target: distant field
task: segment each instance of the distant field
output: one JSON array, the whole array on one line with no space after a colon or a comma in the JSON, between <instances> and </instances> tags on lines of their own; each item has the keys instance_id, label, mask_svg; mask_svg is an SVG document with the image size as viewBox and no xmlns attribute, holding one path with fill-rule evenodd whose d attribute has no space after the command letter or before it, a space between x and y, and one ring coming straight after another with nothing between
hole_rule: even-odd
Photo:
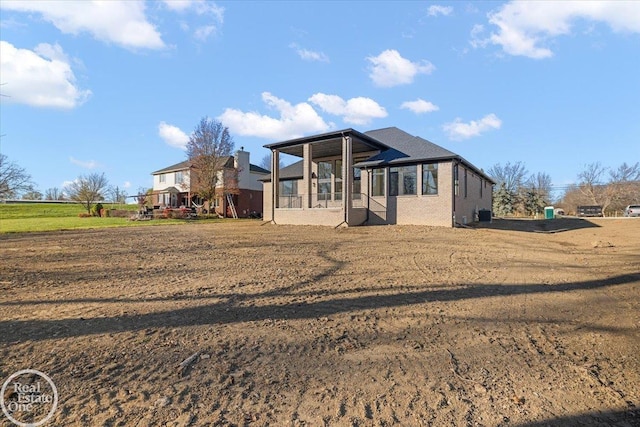
<instances>
[{"instance_id":1,"label":"distant field","mask_svg":"<svg viewBox=\"0 0 640 427\"><path fill-rule=\"evenodd\" d=\"M87 211L81 204L69 204L23 203L17 203L15 204L0 204L0 220L9 219L38 218L47 218L76 217L80 213ZM107 204L103 204L104 209L125 209L135 211L138 205L129 205L123 204L119 205Z\"/></svg>"},{"instance_id":2,"label":"distant field","mask_svg":"<svg viewBox=\"0 0 640 427\"><path fill-rule=\"evenodd\" d=\"M146 221L130 221L126 218L101 218L95 217L81 218L77 215L87 211L81 204L50 204L26 203L24 204L0 204L0 233L54 231L58 230L96 228L134 226L144 226L164 224L181 223L182 220L169 219ZM102 204L107 209L113 208L130 210L133 212L137 209L137 205L120 205Z\"/></svg>"}]
</instances>

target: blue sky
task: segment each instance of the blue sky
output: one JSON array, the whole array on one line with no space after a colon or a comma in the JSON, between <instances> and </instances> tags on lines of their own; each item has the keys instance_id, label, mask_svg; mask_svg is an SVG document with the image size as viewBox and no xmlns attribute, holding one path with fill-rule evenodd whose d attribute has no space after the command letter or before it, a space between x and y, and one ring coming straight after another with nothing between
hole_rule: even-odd
<instances>
[{"instance_id":1,"label":"blue sky","mask_svg":"<svg viewBox=\"0 0 640 427\"><path fill-rule=\"evenodd\" d=\"M558 187L575 182L577 174L586 164L598 161L609 167L640 160L640 2L611 1L565 2L357 2L61 1L1 1L0 6L0 135L0 151L28 171L41 191L61 186L82 174L104 171L110 182L134 194L138 187L151 187L151 172L185 159L184 143L203 115L218 119L229 128L238 148L244 146L256 164L268 153L263 144L347 127L362 131L395 126L454 151L484 170L497 163L523 161L530 173L547 172Z\"/></svg>"}]
</instances>

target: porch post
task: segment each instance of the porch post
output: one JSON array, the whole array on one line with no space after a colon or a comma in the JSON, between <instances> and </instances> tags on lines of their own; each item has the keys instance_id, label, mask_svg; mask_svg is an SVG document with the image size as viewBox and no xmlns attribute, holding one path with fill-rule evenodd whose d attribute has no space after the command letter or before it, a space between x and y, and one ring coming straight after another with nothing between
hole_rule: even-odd
<instances>
[{"instance_id":1,"label":"porch post","mask_svg":"<svg viewBox=\"0 0 640 427\"><path fill-rule=\"evenodd\" d=\"M352 140L350 136L343 136L342 143L342 180L343 184L342 193L342 201L345 214L345 222L349 225L352 200L352 175L351 171L352 167Z\"/></svg>"},{"instance_id":2,"label":"porch post","mask_svg":"<svg viewBox=\"0 0 640 427\"><path fill-rule=\"evenodd\" d=\"M279 207L279 151L276 149L272 149L271 179L272 193L272 208L274 209ZM275 212L271 219L275 222Z\"/></svg>"},{"instance_id":3,"label":"porch post","mask_svg":"<svg viewBox=\"0 0 640 427\"><path fill-rule=\"evenodd\" d=\"M309 143L303 145L303 183L302 187L303 194L301 194L301 206L303 209L307 209L311 207L312 203L312 168L313 164L312 157L312 147Z\"/></svg>"}]
</instances>

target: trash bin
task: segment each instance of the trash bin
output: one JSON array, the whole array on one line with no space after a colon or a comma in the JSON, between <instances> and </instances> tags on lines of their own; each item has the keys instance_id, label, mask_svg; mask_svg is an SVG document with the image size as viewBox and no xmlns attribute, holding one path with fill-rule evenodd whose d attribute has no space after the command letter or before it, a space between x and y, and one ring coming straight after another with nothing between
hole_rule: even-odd
<instances>
[{"instance_id":1,"label":"trash bin","mask_svg":"<svg viewBox=\"0 0 640 427\"><path fill-rule=\"evenodd\" d=\"M478 212L478 218L479 222L491 222L491 211L486 209L480 209Z\"/></svg>"},{"instance_id":2,"label":"trash bin","mask_svg":"<svg viewBox=\"0 0 640 427\"><path fill-rule=\"evenodd\" d=\"M545 215L545 219L554 219L555 216L554 211L554 207L552 206L548 206L544 208Z\"/></svg>"}]
</instances>

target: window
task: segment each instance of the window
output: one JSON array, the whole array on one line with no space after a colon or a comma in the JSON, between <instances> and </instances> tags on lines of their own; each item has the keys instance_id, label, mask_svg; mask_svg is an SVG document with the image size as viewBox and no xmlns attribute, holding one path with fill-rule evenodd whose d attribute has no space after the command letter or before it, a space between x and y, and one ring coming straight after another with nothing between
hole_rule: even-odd
<instances>
[{"instance_id":1,"label":"window","mask_svg":"<svg viewBox=\"0 0 640 427\"><path fill-rule=\"evenodd\" d=\"M343 184L342 179L342 160L336 160L335 163L335 191L334 200L342 200L342 188Z\"/></svg>"},{"instance_id":2,"label":"window","mask_svg":"<svg viewBox=\"0 0 640 427\"><path fill-rule=\"evenodd\" d=\"M333 162L324 161L318 163L318 200L331 200L331 179Z\"/></svg>"},{"instance_id":3,"label":"window","mask_svg":"<svg viewBox=\"0 0 640 427\"><path fill-rule=\"evenodd\" d=\"M279 192L280 196L297 196L298 194L298 181L296 180L286 180L280 182Z\"/></svg>"},{"instance_id":4,"label":"window","mask_svg":"<svg viewBox=\"0 0 640 427\"><path fill-rule=\"evenodd\" d=\"M183 173L182 171L179 171L175 172L175 183L178 184L182 184L183 182Z\"/></svg>"},{"instance_id":5,"label":"window","mask_svg":"<svg viewBox=\"0 0 640 427\"><path fill-rule=\"evenodd\" d=\"M166 174L160 174L159 177L159 182L161 183L165 183L166 181Z\"/></svg>"},{"instance_id":6,"label":"window","mask_svg":"<svg viewBox=\"0 0 640 427\"><path fill-rule=\"evenodd\" d=\"M394 167L389 169L389 196L408 195L417 195L417 165L412 165L414 166Z\"/></svg>"},{"instance_id":7,"label":"window","mask_svg":"<svg viewBox=\"0 0 640 427\"><path fill-rule=\"evenodd\" d=\"M480 178L480 184L479 188L480 193L479 195L482 200L483 194L483 185L484 183L482 178Z\"/></svg>"},{"instance_id":8,"label":"window","mask_svg":"<svg viewBox=\"0 0 640 427\"><path fill-rule=\"evenodd\" d=\"M381 168L372 170L372 196L385 196L385 169Z\"/></svg>"},{"instance_id":9,"label":"window","mask_svg":"<svg viewBox=\"0 0 640 427\"><path fill-rule=\"evenodd\" d=\"M434 164L424 164L422 168L422 195L438 195L438 163Z\"/></svg>"},{"instance_id":10,"label":"window","mask_svg":"<svg viewBox=\"0 0 640 427\"><path fill-rule=\"evenodd\" d=\"M458 196L459 194L459 167L456 163L456 165L454 165L454 192L455 196Z\"/></svg>"},{"instance_id":11,"label":"window","mask_svg":"<svg viewBox=\"0 0 640 427\"><path fill-rule=\"evenodd\" d=\"M358 168L353 168L353 177L352 194L352 198L356 200L362 199L361 198L361 170Z\"/></svg>"},{"instance_id":12,"label":"window","mask_svg":"<svg viewBox=\"0 0 640 427\"><path fill-rule=\"evenodd\" d=\"M464 171L464 197L467 198L468 192L468 172L466 168Z\"/></svg>"}]
</instances>

